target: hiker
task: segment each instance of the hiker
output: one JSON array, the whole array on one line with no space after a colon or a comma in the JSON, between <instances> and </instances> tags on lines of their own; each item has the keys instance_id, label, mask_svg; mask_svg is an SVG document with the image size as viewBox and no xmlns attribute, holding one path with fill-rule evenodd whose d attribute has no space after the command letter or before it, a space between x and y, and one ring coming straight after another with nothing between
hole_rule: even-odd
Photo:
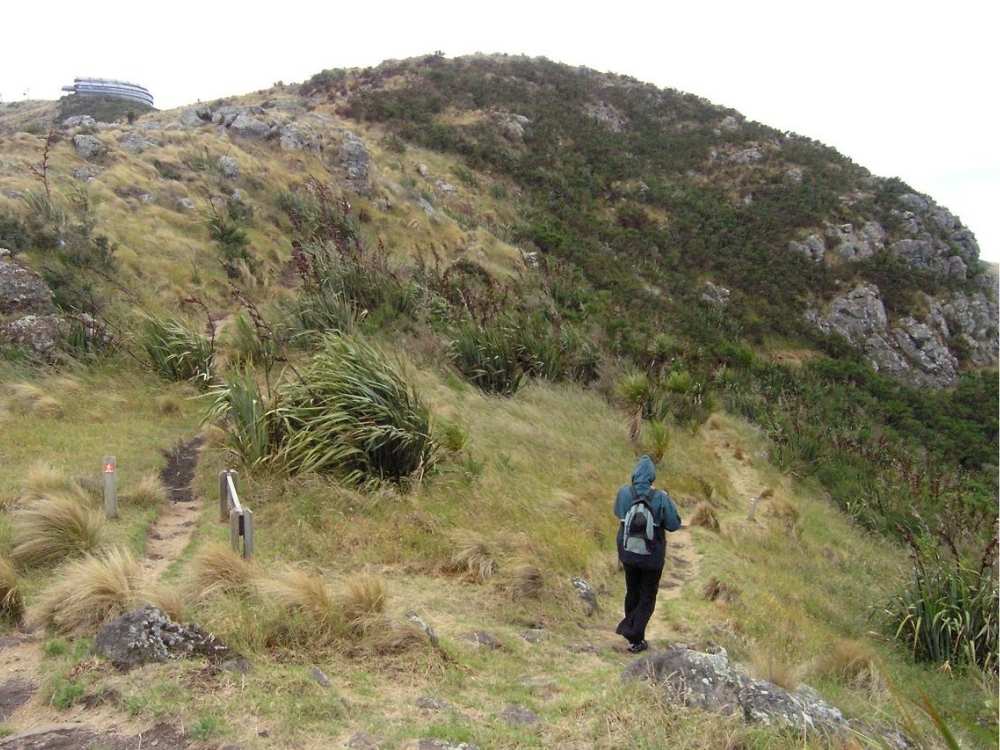
<instances>
[{"instance_id":1,"label":"hiker","mask_svg":"<svg viewBox=\"0 0 1000 750\"><path fill-rule=\"evenodd\" d=\"M638 653L649 648L645 638L645 628L654 610L658 588L665 560L666 541L665 531L673 532L680 528L681 520L675 506L667 492L651 487L656 476L654 464L645 454L638 461L632 475L631 484L623 486L618 492L614 506L615 516L620 520L617 541L619 558L624 568L626 583L626 593L624 603L624 617L615 631L629 640L629 652Z\"/></svg>"}]
</instances>

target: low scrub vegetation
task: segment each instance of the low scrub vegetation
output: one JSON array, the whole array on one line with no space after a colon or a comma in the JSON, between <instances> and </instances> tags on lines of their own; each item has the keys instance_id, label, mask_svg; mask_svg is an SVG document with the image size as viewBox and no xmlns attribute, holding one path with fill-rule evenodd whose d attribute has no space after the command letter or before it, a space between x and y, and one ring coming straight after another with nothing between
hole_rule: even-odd
<instances>
[{"instance_id":1,"label":"low scrub vegetation","mask_svg":"<svg viewBox=\"0 0 1000 750\"><path fill-rule=\"evenodd\" d=\"M267 404L255 382L248 376L233 378L213 391L212 417L225 419L231 435L229 444L249 466L270 463L292 473L331 473L352 484L383 481L400 482L407 479L418 479L433 469L438 459L438 445L431 433L430 413L418 394L381 351L357 337L328 335L307 366L294 378L279 386L271 404Z\"/></svg>"},{"instance_id":2,"label":"low scrub vegetation","mask_svg":"<svg viewBox=\"0 0 1000 750\"><path fill-rule=\"evenodd\" d=\"M212 380L214 359L214 342L207 337L195 331L179 320L172 318L147 317L143 324L140 335L140 342L151 366L160 376L171 381L191 381L202 386L206 385Z\"/></svg>"},{"instance_id":3,"label":"low scrub vegetation","mask_svg":"<svg viewBox=\"0 0 1000 750\"><path fill-rule=\"evenodd\" d=\"M995 546L990 546L977 566L958 560L949 562L934 554L926 560L926 553L918 550L914 553L913 577L909 585L891 600L885 611L889 625L897 639L909 649L916 660L945 664L955 667L968 663L995 675L998 670L998 645L1000 641L1000 599L994 561Z\"/></svg>"}]
</instances>

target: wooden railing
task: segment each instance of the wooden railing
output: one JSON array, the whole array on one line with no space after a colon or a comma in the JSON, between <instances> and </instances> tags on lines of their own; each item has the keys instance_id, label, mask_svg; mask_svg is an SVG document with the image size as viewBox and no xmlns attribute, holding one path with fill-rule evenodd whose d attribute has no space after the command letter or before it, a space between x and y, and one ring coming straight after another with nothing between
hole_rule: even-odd
<instances>
[{"instance_id":1,"label":"wooden railing","mask_svg":"<svg viewBox=\"0 0 1000 750\"><path fill-rule=\"evenodd\" d=\"M219 475L220 513L220 521L229 523L231 545L234 551L241 553L244 559L252 559L254 548L253 512L241 504L236 487L236 478L239 474L234 470L222 470Z\"/></svg>"}]
</instances>

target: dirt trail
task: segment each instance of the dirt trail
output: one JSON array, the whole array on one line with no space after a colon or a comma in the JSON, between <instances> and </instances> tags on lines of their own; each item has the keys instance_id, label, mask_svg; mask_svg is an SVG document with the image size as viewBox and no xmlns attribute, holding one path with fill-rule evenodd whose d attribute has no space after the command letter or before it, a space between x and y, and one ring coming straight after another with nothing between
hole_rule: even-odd
<instances>
[{"instance_id":1,"label":"dirt trail","mask_svg":"<svg viewBox=\"0 0 1000 750\"><path fill-rule=\"evenodd\" d=\"M144 730L110 706L85 700L62 712L34 697L46 679L41 650L44 634L36 631L0 637L0 720L19 733L0 740L0 750L58 750L74 748L129 750L147 747L183 748L188 746L179 730L162 723ZM167 501L148 532L145 557L140 562L147 581L155 582L171 563L179 557L192 538L201 506L193 491L192 486L202 440L200 436L187 441L164 453L167 461L160 478L167 489Z\"/></svg>"},{"instance_id":2,"label":"dirt trail","mask_svg":"<svg viewBox=\"0 0 1000 750\"><path fill-rule=\"evenodd\" d=\"M142 564L147 580L156 581L171 563L179 557L190 541L196 526L201 504L196 501L191 485L193 481L202 437L196 437L165 453L168 462L161 473L161 479L168 492L168 502L150 529L147 537L146 552Z\"/></svg>"}]
</instances>

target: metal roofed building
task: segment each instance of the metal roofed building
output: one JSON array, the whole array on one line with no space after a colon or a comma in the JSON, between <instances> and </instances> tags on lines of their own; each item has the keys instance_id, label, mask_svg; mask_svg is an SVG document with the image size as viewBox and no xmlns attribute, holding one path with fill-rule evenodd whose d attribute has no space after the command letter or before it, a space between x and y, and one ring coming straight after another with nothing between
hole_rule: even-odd
<instances>
[{"instance_id":1,"label":"metal roofed building","mask_svg":"<svg viewBox=\"0 0 1000 750\"><path fill-rule=\"evenodd\" d=\"M132 83L115 80L96 78L75 78L73 85L63 86L62 90L82 96L101 96L135 102L152 107L154 102L152 94L144 87Z\"/></svg>"}]
</instances>

